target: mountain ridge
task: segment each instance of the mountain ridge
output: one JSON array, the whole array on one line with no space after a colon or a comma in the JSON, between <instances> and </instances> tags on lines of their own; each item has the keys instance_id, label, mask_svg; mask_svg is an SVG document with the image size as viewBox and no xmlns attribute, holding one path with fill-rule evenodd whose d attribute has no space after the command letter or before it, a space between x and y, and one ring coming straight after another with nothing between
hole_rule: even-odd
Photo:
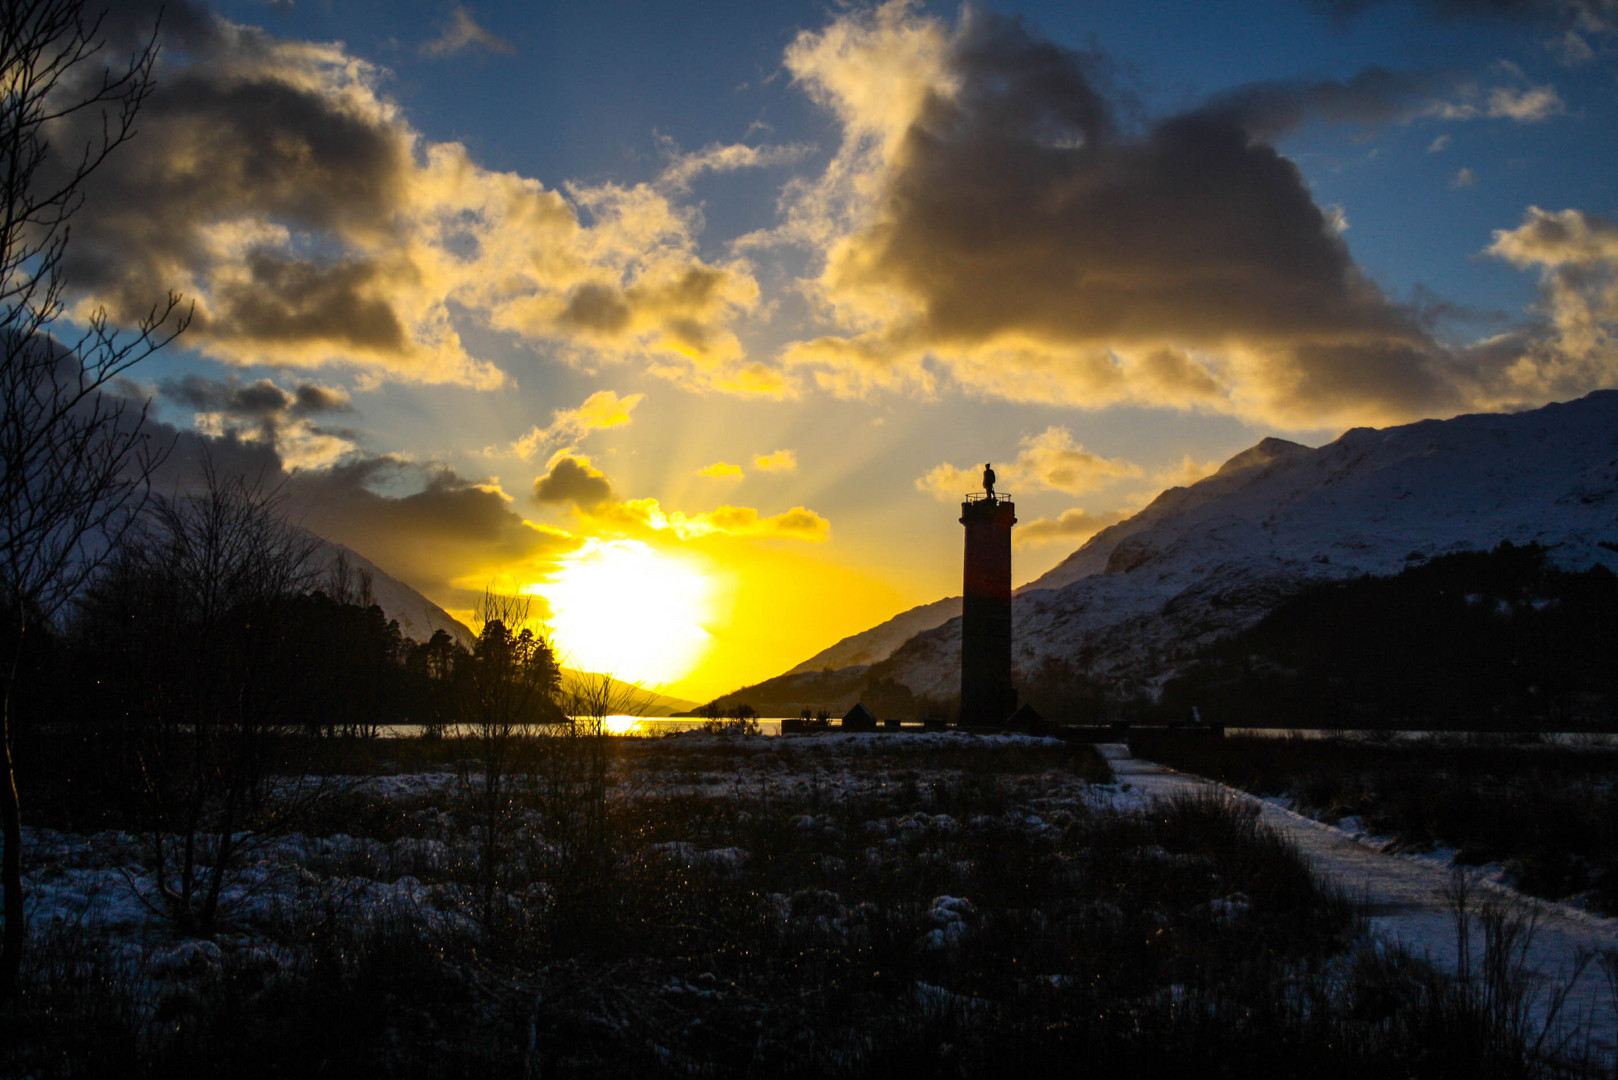
<instances>
[{"instance_id":1,"label":"mountain ridge","mask_svg":"<svg viewBox=\"0 0 1618 1080\"><path fill-rule=\"evenodd\" d=\"M1137 692L1152 693L1207 642L1255 622L1281 599L1314 582L1394 572L1409 563L1453 551L1490 549L1502 541L1543 544L1557 563L1573 570L1598 563L1618 570L1618 390L1522 412L1470 414L1379 429L1355 427L1319 449L1268 438L1232 457L1214 474L1188 486L1167 489L1133 517L1099 532L1052 570L1017 590L1013 603L1015 674L1025 684L1050 663ZM959 617L911 636L892 653L859 673L866 679L893 680L919 696L948 702L959 688ZM853 680L832 670L819 678L826 688L848 689ZM798 692L808 691L801 665L791 673ZM883 624L850 639L878 640ZM773 679L750 690L771 691Z\"/></svg>"}]
</instances>

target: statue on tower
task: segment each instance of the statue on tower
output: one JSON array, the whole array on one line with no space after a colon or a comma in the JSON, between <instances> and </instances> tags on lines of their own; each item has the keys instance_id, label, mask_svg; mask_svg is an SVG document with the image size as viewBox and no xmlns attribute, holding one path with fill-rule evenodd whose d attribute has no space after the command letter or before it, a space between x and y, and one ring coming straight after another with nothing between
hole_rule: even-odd
<instances>
[{"instance_id":1,"label":"statue on tower","mask_svg":"<svg viewBox=\"0 0 1618 1080\"><path fill-rule=\"evenodd\" d=\"M994 486L996 478L995 474L990 464L986 463L984 469L982 480L983 485L986 492L991 498L994 494Z\"/></svg>"}]
</instances>

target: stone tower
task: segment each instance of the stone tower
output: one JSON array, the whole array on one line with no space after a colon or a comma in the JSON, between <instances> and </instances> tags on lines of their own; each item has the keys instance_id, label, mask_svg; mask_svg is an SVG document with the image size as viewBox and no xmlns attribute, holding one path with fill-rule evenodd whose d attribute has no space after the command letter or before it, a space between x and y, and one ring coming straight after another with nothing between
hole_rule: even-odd
<instances>
[{"instance_id":1,"label":"stone tower","mask_svg":"<svg viewBox=\"0 0 1618 1080\"><path fill-rule=\"evenodd\" d=\"M1002 726L1017 706L1016 693L1012 683L1011 558L1011 527L1016 523L1014 503L993 491L994 471L985 466L985 492L969 494L962 505L960 521L965 527L964 582L961 667L961 725L966 726Z\"/></svg>"}]
</instances>

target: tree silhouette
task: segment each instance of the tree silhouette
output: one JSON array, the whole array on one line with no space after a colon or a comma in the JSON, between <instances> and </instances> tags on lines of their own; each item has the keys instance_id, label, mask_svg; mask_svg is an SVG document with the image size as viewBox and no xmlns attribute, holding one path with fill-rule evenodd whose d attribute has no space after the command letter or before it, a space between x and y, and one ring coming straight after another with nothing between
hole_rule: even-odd
<instances>
[{"instance_id":1,"label":"tree silhouette","mask_svg":"<svg viewBox=\"0 0 1618 1080\"><path fill-rule=\"evenodd\" d=\"M301 800L287 785L272 797L271 770L276 741L292 727L309 666L298 633L298 606L315 581L313 554L320 541L283 520L277 493L239 478L221 479L205 460L206 490L180 499L157 499L152 523L128 541L87 593L78 631L107 672L111 711L123 716L140 792L139 809L151 873L150 902L184 931L211 929L218 915L220 896L243 850L281 825Z\"/></svg>"},{"instance_id":2,"label":"tree silhouette","mask_svg":"<svg viewBox=\"0 0 1618 1080\"><path fill-rule=\"evenodd\" d=\"M487 928L499 914L495 900L503 879L505 838L518 819L515 791L517 757L523 737L533 733L537 724L562 719L555 702L560 680L559 668L547 641L528 627L530 603L527 597L502 596L487 590L474 615L479 635L466 665L467 674L461 688L464 721L469 726L482 768L482 777L463 776L463 785L471 796L479 841L480 913Z\"/></svg>"},{"instance_id":3,"label":"tree silhouette","mask_svg":"<svg viewBox=\"0 0 1618 1080\"><path fill-rule=\"evenodd\" d=\"M5 923L0 949L0 1001L15 990L25 939L22 897L20 812L11 753L11 693L27 628L50 619L104 559L140 504L158 456L142 429L146 409L108 393L114 381L185 328L178 297L170 294L133 327L114 326L100 310L76 327L65 326L62 270L71 219L83 204L83 183L133 133L135 117L152 88L156 34L120 64L106 64L99 18L87 15L82 0L10 0L0 8L0 69L6 79L0 110L0 344L0 595L5 610L0 667L0 819L4 834L0 865ZM75 142L73 129L90 133Z\"/></svg>"}]
</instances>

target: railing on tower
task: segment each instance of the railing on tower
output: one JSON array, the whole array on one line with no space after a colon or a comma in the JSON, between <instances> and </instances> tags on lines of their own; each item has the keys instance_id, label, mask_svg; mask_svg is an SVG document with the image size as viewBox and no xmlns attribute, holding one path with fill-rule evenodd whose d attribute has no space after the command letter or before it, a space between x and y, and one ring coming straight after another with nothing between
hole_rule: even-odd
<instances>
[{"instance_id":1,"label":"railing on tower","mask_svg":"<svg viewBox=\"0 0 1618 1080\"><path fill-rule=\"evenodd\" d=\"M982 503L996 504L1001 503L1008 503L1012 501L1010 494L1005 492L989 492L979 491L965 494L964 501L969 504Z\"/></svg>"}]
</instances>

